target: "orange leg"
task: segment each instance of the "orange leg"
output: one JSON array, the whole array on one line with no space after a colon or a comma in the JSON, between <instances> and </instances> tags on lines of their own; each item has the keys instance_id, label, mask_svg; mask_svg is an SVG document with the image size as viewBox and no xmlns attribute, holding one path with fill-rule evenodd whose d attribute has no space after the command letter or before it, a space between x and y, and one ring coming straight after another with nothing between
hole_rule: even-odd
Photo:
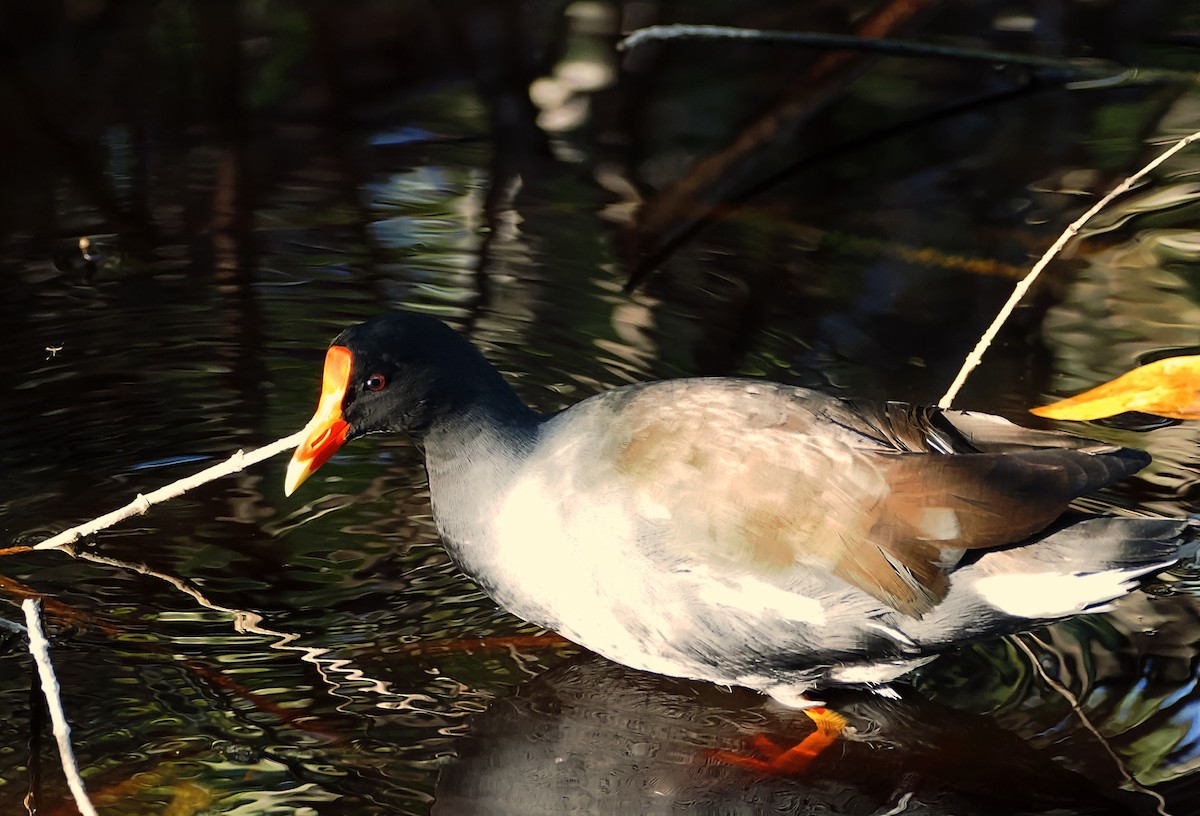
<instances>
[{"instance_id":1,"label":"orange leg","mask_svg":"<svg viewBox=\"0 0 1200 816\"><path fill-rule=\"evenodd\" d=\"M713 749L706 752L706 756L722 762L750 769L763 774L782 775L795 775L804 773L814 759L835 742L848 725L845 717L821 706L802 710L816 724L816 730L791 748L784 748L767 736L758 733L750 739L751 746L759 756L748 756L733 752Z\"/></svg>"}]
</instances>

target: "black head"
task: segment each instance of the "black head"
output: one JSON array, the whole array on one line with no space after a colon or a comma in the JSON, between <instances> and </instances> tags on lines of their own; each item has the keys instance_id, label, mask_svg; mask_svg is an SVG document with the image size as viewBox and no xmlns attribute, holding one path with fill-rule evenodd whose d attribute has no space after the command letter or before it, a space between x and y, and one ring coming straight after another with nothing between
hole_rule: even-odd
<instances>
[{"instance_id":1,"label":"black head","mask_svg":"<svg viewBox=\"0 0 1200 816\"><path fill-rule=\"evenodd\" d=\"M382 431L401 431L422 435L439 416L466 408L479 391L493 385L498 374L480 353L456 332L438 319L422 315L402 313L373 319L346 329L330 345L350 350L351 364L341 404L342 416L350 427L347 439Z\"/></svg>"},{"instance_id":2,"label":"black head","mask_svg":"<svg viewBox=\"0 0 1200 816\"><path fill-rule=\"evenodd\" d=\"M503 378L472 345L438 319L421 315L400 313L376 318L347 329L335 338L326 354L323 385L318 410L308 425L309 435L297 449L289 468L286 490L289 494L347 441L370 433L391 431L408 432L420 438L440 421L466 415L477 405L516 400Z\"/></svg>"}]
</instances>

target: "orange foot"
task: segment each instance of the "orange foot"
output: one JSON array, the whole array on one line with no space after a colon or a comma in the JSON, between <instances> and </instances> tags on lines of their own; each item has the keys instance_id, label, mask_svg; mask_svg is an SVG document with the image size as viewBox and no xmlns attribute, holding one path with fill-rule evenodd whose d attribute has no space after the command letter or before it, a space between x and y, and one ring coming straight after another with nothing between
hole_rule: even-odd
<instances>
[{"instance_id":1,"label":"orange foot","mask_svg":"<svg viewBox=\"0 0 1200 816\"><path fill-rule=\"evenodd\" d=\"M746 756L738 753L715 749L706 751L705 755L718 761L747 768L763 774L780 775L794 775L804 773L814 759L835 742L837 738L847 727L847 720L838 713L823 707L803 709L803 713L814 721L817 729L794 746L786 749L764 734L756 734L750 739L751 746L760 756Z\"/></svg>"}]
</instances>

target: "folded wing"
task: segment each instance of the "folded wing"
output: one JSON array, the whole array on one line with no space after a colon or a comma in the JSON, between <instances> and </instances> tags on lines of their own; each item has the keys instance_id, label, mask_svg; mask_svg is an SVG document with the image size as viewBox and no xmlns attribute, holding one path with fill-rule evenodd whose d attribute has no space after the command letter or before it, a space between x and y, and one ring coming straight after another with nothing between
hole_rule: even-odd
<instances>
[{"instance_id":1,"label":"folded wing","mask_svg":"<svg viewBox=\"0 0 1200 816\"><path fill-rule=\"evenodd\" d=\"M711 568L747 571L787 588L802 571L818 571L851 584L900 612L920 618L947 595L949 573L967 551L999 547L1023 540L1053 522L1072 500L1135 473L1149 460L1143 453L1065 435L1025 429L993 416L898 405L859 406L804 389L750 381L699 381L652 384L623 399L607 451L623 476L632 482L643 519L671 518L665 534L649 537L645 546L664 549L664 556L695 560Z\"/></svg>"}]
</instances>

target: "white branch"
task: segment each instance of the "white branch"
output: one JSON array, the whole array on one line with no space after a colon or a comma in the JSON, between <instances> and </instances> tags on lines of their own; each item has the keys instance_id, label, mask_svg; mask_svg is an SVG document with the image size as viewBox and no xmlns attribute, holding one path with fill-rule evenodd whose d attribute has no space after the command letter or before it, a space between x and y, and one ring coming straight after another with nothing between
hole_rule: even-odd
<instances>
[{"instance_id":1,"label":"white branch","mask_svg":"<svg viewBox=\"0 0 1200 816\"><path fill-rule=\"evenodd\" d=\"M1019 302L1046 266L1078 232L1083 225L1119 196L1125 193L1149 173L1185 147L1200 138L1200 130L1183 138L1121 183L1067 228L1021 281L972 351L967 357L951 386L938 402L940 408L949 408L970 373L980 362L983 355Z\"/></svg>"},{"instance_id":2,"label":"white branch","mask_svg":"<svg viewBox=\"0 0 1200 816\"><path fill-rule=\"evenodd\" d=\"M62 547L73 543L82 537L95 533L131 516L145 513L149 507L180 495L190 489L220 477L234 473L277 454L296 447L304 437L304 429L280 440L247 453L240 450L234 453L228 460L208 468L194 475L172 483L143 496L139 494L136 499L123 507L84 524L73 527L35 545L33 549L49 549Z\"/></svg>"},{"instance_id":3,"label":"white branch","mask_svg":"<svg viewBox=\"0 0 1200 816\"><path fill-rule=\"evenodd\" d=\"M49 655L49 645L42 630L39 603L34 599L25 599L22 604L26 619L30 652L36 662L44 695L46 699L53 726L53 732L57 742L62 767L77 807L84 816L97 816L97 812L88 797L84 783L77 766L70 740L70 727L66 720L59 693L59 687Z\"/></svg>"}]
</instances>

